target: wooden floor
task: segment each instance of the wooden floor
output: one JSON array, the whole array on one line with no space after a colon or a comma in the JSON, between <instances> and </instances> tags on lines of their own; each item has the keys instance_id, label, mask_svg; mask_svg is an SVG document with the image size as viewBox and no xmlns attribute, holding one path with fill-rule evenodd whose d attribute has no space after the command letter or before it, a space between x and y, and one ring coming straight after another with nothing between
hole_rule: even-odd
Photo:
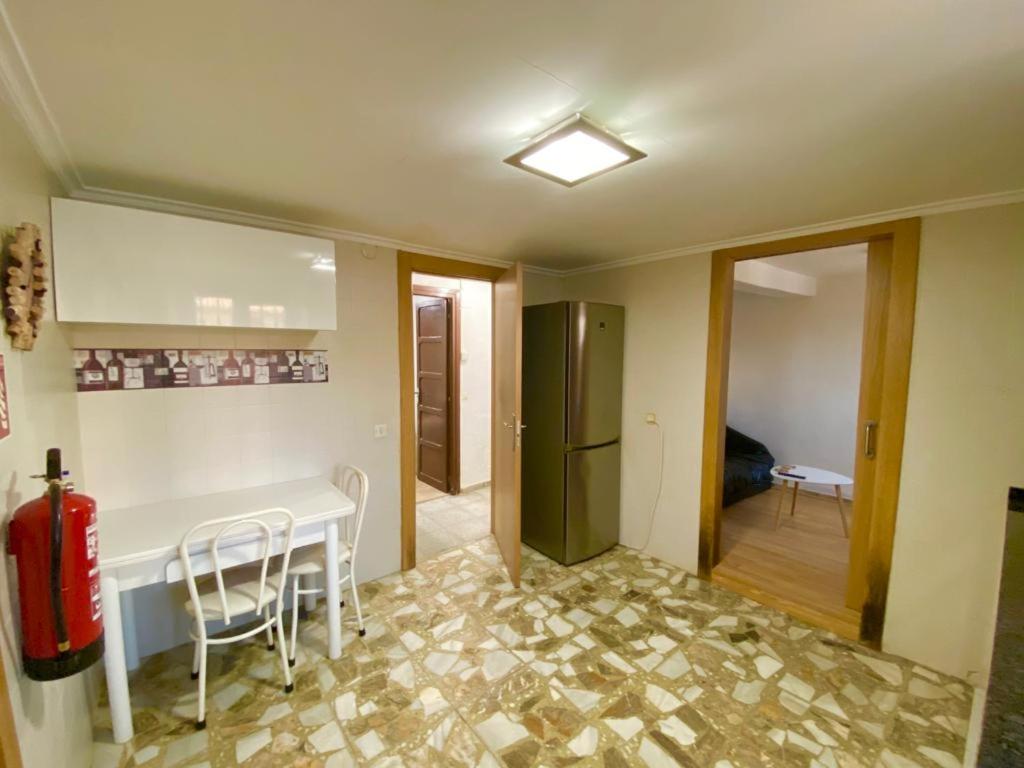
<instances>
[{"instance_id":1,"label":"wooden floor","mask_svg":"<svg viewBox=\"0 0 1024 768\"><path fill-rule=\"evenodd\" d=\"M789 514L791 490L787 490L780 528L776 531L775 520L781 491L775 488L723 509L721 545L722 560L713 570L713 580L755 599L782 609L801 619L826 628L845 637L856 639L859 632L860 613L846 608L845 598L850 540L844 537L835 498L800 491L794 517ZM852 525L852 505L844 500L848 524Z\"/></svg>"}]
</instances>

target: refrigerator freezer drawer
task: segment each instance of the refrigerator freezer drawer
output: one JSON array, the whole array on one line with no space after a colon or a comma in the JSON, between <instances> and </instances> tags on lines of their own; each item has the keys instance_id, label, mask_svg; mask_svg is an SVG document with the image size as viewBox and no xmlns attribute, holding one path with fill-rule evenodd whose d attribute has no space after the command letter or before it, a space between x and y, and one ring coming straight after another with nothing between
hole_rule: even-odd
<instances>
[{"instance_id":1,"label":"refrigerator freezer drawer","mask_svg":"<svg viewBox=\"0 0 1024 768\"><path fill-rule=\"evenodd\" d=\"M565 454L566 500L565 564L572 564L599 554L615 545L619 536L620 476L620 461L621 447L617 442L597 448L575 450Z\"/></svg>"}]
</instances>

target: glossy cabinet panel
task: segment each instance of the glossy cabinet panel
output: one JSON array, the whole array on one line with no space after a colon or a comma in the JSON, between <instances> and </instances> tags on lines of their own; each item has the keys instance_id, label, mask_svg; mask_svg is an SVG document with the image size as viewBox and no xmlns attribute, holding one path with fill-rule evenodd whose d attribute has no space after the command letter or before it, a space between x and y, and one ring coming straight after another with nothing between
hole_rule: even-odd
<instances>
[{"instance_id":1,"label":"glossy cabinet panel","mask_svg":"<svg viewBox=\"0 0 1024 768\"><path fill-rule=\"evenodd\" d=\"M52 198L52 244L57 320L68 322L81 322L294 329L336 329L335 244L330 240L187 217L69 199Z\"/></svg>"}]
</instances>

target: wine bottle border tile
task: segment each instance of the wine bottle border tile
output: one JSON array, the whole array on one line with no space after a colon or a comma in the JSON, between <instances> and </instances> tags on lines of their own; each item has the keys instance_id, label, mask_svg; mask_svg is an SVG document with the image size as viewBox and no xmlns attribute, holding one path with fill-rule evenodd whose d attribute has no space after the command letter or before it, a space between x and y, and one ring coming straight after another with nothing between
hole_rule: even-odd
<instances>
[{"instance_id":1,"label":"wine bottle border tile","mask_svg":"<svg viewBox=\"0 0 1024 768\"><path fill-rule=\"evenodd\" d=\"M326 350L182 349L113 349L87 348L74 350L76 380L78 392L253 385L295 383L324 383L329 379Z\"/></svg>"}]
</instances>

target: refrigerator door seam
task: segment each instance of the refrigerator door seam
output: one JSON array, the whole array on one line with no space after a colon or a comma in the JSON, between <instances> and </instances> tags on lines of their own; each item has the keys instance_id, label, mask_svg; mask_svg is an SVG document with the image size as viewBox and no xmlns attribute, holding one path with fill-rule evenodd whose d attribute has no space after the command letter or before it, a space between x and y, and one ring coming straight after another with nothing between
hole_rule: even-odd
<instances>
[{"instance_id":1,"label":"refrigerator door seam","mask_svg":"<svg viewBox=\"0 0 1024 768\"><path fill-rule=\"evenodd\" d=\"M563 449L565 453L570 453L597 449L620 443L620 438L616 436L616 438L596 444L578 445L568 444L564 445Z\"/></svg>"}]
</instances>

